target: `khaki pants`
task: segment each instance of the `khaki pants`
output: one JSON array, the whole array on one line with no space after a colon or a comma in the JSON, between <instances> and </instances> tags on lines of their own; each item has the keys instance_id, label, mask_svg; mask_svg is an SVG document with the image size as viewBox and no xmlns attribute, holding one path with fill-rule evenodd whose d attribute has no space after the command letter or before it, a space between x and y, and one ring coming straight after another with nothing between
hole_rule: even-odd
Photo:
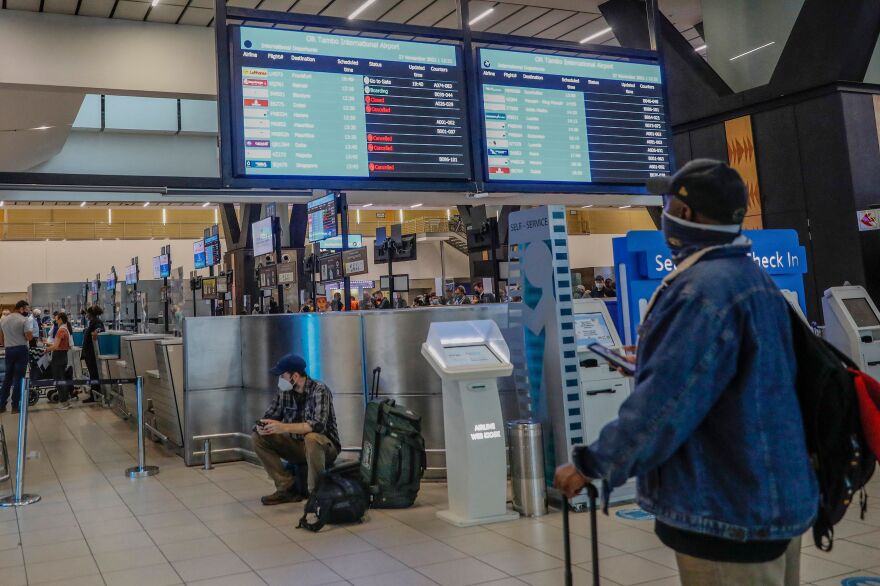
<instances>
[{"instance_id":1,"label":"khaki pants","mask_svg":"<svg viewBox=\"0 0 880 586\"><path fill-rule=\"evenodd\" d=\"M285 468L282 462L282 458L293 464L306 464L308 469L308 491L313 492L320 475L328 465L333 463L338 455L335 446L325 435L317 433L309 433L302 439L296 439L290 434L275 434L263 436L255 432L252 435L254 449L267 472L275 484L276 490L286 492L293 491L295 484L295 478L291 471Z\"/></svg>"},{"instance_id":2,"label":"khaki pants","mask_svg":"<svg viewBox=\"0 0 880 586\"><path fill-rule=\"evenodd\" d=\"M795 538L791 543L786 552L777 559L769 562L748 564L742 563L716 562L700 559L677 553L676 555L682 586L799 586L801 543L800 538Z\"/></svg>"}]
</instances>

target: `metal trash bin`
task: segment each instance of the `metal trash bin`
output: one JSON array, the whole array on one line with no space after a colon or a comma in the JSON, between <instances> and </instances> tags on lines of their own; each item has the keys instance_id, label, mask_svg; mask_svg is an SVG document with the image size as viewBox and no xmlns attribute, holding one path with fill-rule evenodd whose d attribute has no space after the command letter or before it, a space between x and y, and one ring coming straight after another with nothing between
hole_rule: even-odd
<instances>
[{"instance_id":1,"label":"metal trash bin","mask_svg":"<svg viewBox=\"0 0 880 586\"><path fill-rule=\"evenodd\" d=\"M530 420L514 420L506 423L514 509L522 515L530 517L538 517L547 514L548 510L544 470L544 461L542 427L540 423Z\"/></svg>"}]
</instances>

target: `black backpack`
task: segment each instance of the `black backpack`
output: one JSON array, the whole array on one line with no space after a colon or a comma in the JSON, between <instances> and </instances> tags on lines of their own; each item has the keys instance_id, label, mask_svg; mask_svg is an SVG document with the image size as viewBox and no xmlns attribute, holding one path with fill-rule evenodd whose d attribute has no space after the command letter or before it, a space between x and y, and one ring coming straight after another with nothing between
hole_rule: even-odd
<instances>
[{"instance_id":1,"label":"black backpack","mask_svg":"<svg viewBox=\"0 0 880 586\"><path fill-rule=\"evenodd\" d=\"M818 482L820 497L818 514L813 527L813 536L816 547L823 551L831 551L833 543L833 526L843 518L856 493L860 492L861 515L863 519L867 505L867 495L864 488L874 471L876 461L864 438L859 412L859 405L852 373L848 368L856 369L855 364L830 344L818 337L794 310L789 307L794 350L797 364L796 389L802 414L807 448Z\"/></svg>"},{"instance_id":2,"label":"black backpack","mask_svg":"<svg viewBox=\"0 0 880 586\"><path fill-rule=\"evenodd\" d=\"M373 508L405 508L413 505L420 489L420 483L426 468L425 442L421 432L421 417L390 399L378 400L379 377L381 369L377 367L373 372L373 387L371 391L371 399L366 408L364 423L360 473L362 482L367 488Z\"/></svg>"},{"instance_id":3,"label":"black backpack","mask_svg":"<svg viewBox=\"0 0 880 586\"><path fill-rule=\"evenodd\" d=\"M317 532L326 524L341 524L361 522L368 508L368 499L359 479L359 461L343 463L323 472L314 491L309 497L298 527ZM314 515L316 520L312 522L308 522L309 515Z\"/></svg>"}]
</instances>

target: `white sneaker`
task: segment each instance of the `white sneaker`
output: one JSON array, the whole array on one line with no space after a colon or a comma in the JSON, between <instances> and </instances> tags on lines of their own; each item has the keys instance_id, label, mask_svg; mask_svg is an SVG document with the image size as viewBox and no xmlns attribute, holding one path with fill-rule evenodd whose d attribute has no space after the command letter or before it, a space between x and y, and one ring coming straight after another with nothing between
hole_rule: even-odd
<instances>
[{"instance_id":1,"label":"white sneaker","mask_svg":"<svg viewBox=\"0 0 880 586\"><path fill-rule=\"evenodd\" d=\"M71 406L70 406L69 402L61 402L57 408L59 410L66 410L70 409Z\"/></svg>"}]
</instances>

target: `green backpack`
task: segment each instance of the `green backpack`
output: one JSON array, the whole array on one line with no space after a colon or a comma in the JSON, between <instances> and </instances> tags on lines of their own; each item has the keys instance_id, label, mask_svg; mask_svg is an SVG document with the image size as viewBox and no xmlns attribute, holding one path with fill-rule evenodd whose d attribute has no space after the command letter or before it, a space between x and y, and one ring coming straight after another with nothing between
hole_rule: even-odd
<instances>
[{"instance_id":1,"label":"green backpack","mask_svg":"<svg viewBox=\"0 0 880 586\"><path fill-rule=\"evenodd\" d=\"M376 368L373 372L374 378L370 401L367 406L365 415L360 470L361 479L367 490L373 508L404 508L414 505L426 467L426 456L424 439L421 433L421 417L390 399L378 400L378 381L380 369Z\"/></svg>"}]
</instances>

